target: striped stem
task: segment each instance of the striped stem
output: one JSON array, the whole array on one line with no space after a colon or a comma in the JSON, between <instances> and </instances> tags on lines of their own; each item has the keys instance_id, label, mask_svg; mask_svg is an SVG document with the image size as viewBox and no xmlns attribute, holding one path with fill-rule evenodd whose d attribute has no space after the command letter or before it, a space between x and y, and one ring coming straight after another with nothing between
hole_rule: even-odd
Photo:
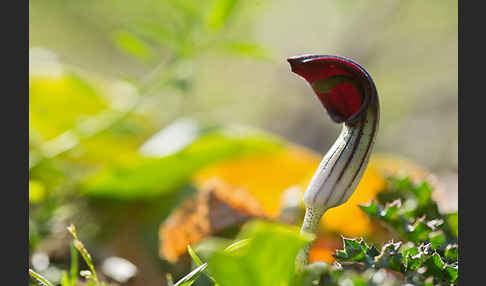
<instances>
[{"instance_id":1,"label":"striped stem","mask_svg":"<svg viewBox=\"0 0 486 286\"><path fill-rule=\"evenodd\" d=\"M306 212L302 227L301 233L309 233L316 234L320 220L325 211L345 203L352 194L359 183L367 166L374 145L379 123L379 104L377 91L373 81L368 73L358 64L348 59L336 56L320 55L303 55L287 58L293 72L303 77L311 86L333 121L337 123L344 123L341 133L331 148L324 157L314 175L304 194L304 203L306 207ZM302 271L308 261L310 244L301 250L296 259L296 271Z\"/></svg>"}]
</instances>

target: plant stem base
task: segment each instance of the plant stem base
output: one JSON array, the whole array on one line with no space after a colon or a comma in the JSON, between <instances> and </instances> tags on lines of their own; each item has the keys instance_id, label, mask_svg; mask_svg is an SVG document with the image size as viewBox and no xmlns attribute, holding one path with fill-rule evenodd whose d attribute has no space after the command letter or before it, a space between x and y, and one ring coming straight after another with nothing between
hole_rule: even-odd
<instances>
[{"instance_id":1,"label":"plant stem base","mask_svg":"<svg viewBox=\"0 0 486 286\"><path fill-rule=\"evenodd\" d=\"M316 234L319 226L320 220L325 211L325 209L320 210L315 208L306 208L305 216L304 219L301 230L301 233L307 233ZM296 260L296 272L301 273L308 262L310 249L312 242L311 242L302 249L300 251L297 255Z\"/></svg>"}]
</instances>

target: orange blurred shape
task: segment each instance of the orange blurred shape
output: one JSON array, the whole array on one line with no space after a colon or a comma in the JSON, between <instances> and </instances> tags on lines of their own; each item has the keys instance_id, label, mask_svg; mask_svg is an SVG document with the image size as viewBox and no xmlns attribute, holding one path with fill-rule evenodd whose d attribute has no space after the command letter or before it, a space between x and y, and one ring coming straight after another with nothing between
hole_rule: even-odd
<instances>
[{"instance_id":1,"label":"orange blurred shape","mask_svg":"<svg viewBox=\"0 0 486 286\"><path fill-rule=\"evenodd\" d=\"M159 228L159 237L160 241L159 248L160 256L171 262L176 262L180 256L186 253L187 245L195 244L205 238L214 235L228 227L242 224L250 219L257 218L266 218L263 210L259 204L245 189L227 184L219 179L214 178L208 180L201 186L201 190L193 196L187 199L174 211L170 215Z\"/></svg>"},{"instance_id":2,"label":"orange blurred shape","mask_svg":"<svg viewBox=\"0 0 486 286\"><path fill-rule=\"evenodd\" d=\"M314 173L320 162L320 156L306 149L293 145L283 150L265 154L259 154L251 155L241 158L224 161L210 166L200 171L195 177L195 184L199 187L203 185L206 180L213 177L217 177L230 184L240 186L244 188L260 203L264 210L266 215L272 218L277 218L280 213L281 207L281 195L285 190L294 185L299 184Z\"/></svg>"}]
</instances>

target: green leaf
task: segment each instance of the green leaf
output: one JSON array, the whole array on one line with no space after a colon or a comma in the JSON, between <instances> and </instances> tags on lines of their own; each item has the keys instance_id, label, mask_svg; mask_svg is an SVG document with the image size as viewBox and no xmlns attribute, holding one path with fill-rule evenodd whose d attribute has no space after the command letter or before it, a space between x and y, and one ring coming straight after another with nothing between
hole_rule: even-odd
<instances>
[{"instance_id":1,"label":"green leaf","mask_svg":"<svg viewBox=\"0 0 486 286\"><path fill-rule=\"evenodd\" d=\"M443 231L442 230L438 230L440 231L437 231L429 233L429 239L432 248L439 249L441 245L443 245L446 241L446 237Z\"/></svg>"},{"instance_id":2,"label":"green leaf","mask_svg":"<svg viewBox=\"0 0 486 286\"><path fill-rule=\"evenodd\" d=\"M376 247L372 246L368 246L362 239L358 240L345 238L343 236L343 250L337 250L335 255L333 255L338 261L345 262L359 262L364 263L369 266L375 264L375 257L379 255L380 253Z\"/></svg>"},{"instance_id":3,"label":"green leaf","mask_svg":"<svg viewBox=\"0 0 486 286\"><path fill-rule=\"evenodd\" d=\"M444 256L448 259L453 261L457 261L458 259L458 245L456 244L452 244L454 245L448 245L445 250Z\"/></svg>"},{"instance_id":4,"label":"green leaf","mask_svg":"<svg viewBox=\"0 0 486 286\"><path fill-rule=\"evenodd\" d=\"M378 204L374 201L370 201L369 204L365 205L359 205L360 209L368 215L371 216L378 216L379 209Z\"/></svg>"},{"instance_id":5,"label":"green leaf","mask_svg":"<svg viewBox=\"0 0 486 286\"><path fill-rule=\"evenodd\" d=\"M441 269L445 267L445 263L437 252L435 252L432 256L432 260L434 264L437 268Z\"/></svg>"},{"instance_id":6,"label":"green leaf","mask_svg":"<svg viewBox=\"0 0 486 286\"><path fill-rule=\"evenodd\" d=\"M403 262L406 269L411 271L415 271L416 270L422 266L427 255L429 245L427 245L423 244L418 247L415 247L412 242L412 247L403 250L402 254L403 258Z\"/></svg>"},{"instance_id":7,"label":"green leaf","mask_svg":"<svg viewBox=\"0 0 486 286\"><path fill-rule=\"evenodd\" d=\"M204 263L196 268L184 277L177 282L174 286L188 286L193 284L194 282L201 274L206 268L207 267L207 263Z\"/></svg>"},{"instance_id":8,"label":"green leaf","mask_svg":"<svg viewBox=\"0 0 486 286\"><path fill-rule=\"evenodd\" d=\"M201 260L194 251L190 245L187 245L187 249L189 254L197 266L200 266L204 263Z\"/></svg>"},{"instance_id":9,"label":"green leaf","mask_svg":"<svg viewBox=\"0 0 486 286\"><path fill-rule=\"evenodd\" d=\"M187 249L189 254L197 266L200 266L204 264L202 261L195 252L189 244L187 247ZM205 272L205 273L209 278L212 282L216 284L216 280L210 275L206 269Z\"/></svg>"},{"instance_id":10,"label":"green leaf","mask_svg":"<svg viewBox=\"0 0 486 286\"><path fill-rule=\"evenodd\" d=\"M209 268L213 276L220 285L225 286L229 285L236 286L242 286L253 285L257 286L262 284L258 284L258 278L249 265L248 265L243 257L233 257L221 252L215 252L211 257L209 263Z\"/></svg>"},{"instance_id":11,"label":"green leaf","mask_svg":"<svg viewBox=\"0 0 486 286\"><path fill-rule=\"evenodd\" d=\"M379 215L384 219L387 221L396 221L399 217L399 213L401 205L401 201L400 200L396 200L391 203L387 204L384 209L383 209Z\"/></svg>"},{"instance_id":12,"label":"green leaf","mask_svg":"<svg viewBox=\"0 0 486 286\"><path fill-rule=\"evenodd\" d=\"M382 247L381 254L375 258L376 263L376 267L389 269L401 272L404 270L403 263L402 265L403 260L402 255L399 251L402 242L395 243L391 242L386 244Z\"/></svg>"},{"instance_id":13,"label":"green leaf","mask_svg":"<svg viewBox=\"0 0 486 286\"><path fill-rule=\"evenodd\" d=\"M424 220L424 218L420 218L412 225L407 226L406 234L408 239L413 242L416 243L421 243L419 242L428 239L429 235L433 230L433 229L428 226Z\"/></svg>"},{"instance_id":14,"label":"green leaf","mask_svg":"<svg viewBox=\"0 0 486 286\"><path fill-rule=\"evenodd\" d=\"M342 261L354 261L358 262L365 261L366 253L368 249L368 247L363 248L361 245L361 241L358 241L354 239L343 238L344 247L344 251L339 251L335 257Z\"/></svg>"},{"instance_id":15,"label":"green leaf","mask_svg":"<svg viewBox=\"0 0 486 286\"><path fill-rule=\"evenodd\" d=\"M123 200L138 200L149 199L172 192L188 183L194 173L201 168L218 161L246 154L277 151L284 143L270 136L259 133L247 133L231 134L220 130L202 135L180 151L161 158L149 158L141 157L134 163L106 168L86 178L81 185L82 193L93 197L106 198L115 198Z\"/></svg>"},{"instance_id":16,"label":"green leaf","mask_svg":"<svg viewBox=\"0 0 486 286\"><path fill-rule=\"evenodd\" d=\"M457 265L446 265L444 270L445 270L449 278L449 282L453 282L452 283L456 282L456 281L458 277L458 269Z\"/></svg>"},{"instance_id":17,"label":"green leaf","mask_svg":"<svg viewBox=\"0 0 486 286\"><path fill-rule=\"evenodd\" d=\"M300 235L298 228L274 223L258 221L253 221L245 226L240 233L239 238L250 238L247 245L238 251L229 253L225 251L220 251L213 254L209 261L209 268L215 279L223 286L230 285L263 285L289 285L294 277L295 258L299 250L314 238L309 235Z\"/></svg>"},{"instance_id":18,"label":"green leaf","mask_svg":"<svg viewBox=\"0 0 486 286\"><path fill-rule=\"evenodd\" d=\"M419 206L423 206L428 204L431 199L432 194L433 190L431 186L426 182L424 181L417 186L410 189L415 196L416 196L418 200Z\"/></svg>"}]
</instances>

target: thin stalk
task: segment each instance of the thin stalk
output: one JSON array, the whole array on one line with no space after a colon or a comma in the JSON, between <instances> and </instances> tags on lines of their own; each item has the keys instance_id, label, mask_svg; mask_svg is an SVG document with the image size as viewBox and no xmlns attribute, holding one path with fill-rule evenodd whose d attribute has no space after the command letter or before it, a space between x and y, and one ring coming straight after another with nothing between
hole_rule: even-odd
<instances>
[{"instance_id":1,"label":"thin stalk","mask_svg":"<svg viewBox=\"0 0 486 286\"><path fill-rule=\"evenodd\" d=\"M301 230L301 234L308 233L315 235L317 234L317 232L321 218L324 213L326 209L311 208L307 207L306 210L304 219ZM296 258L296 269L297 273L301 273L308 262L310 249L312 242L301 249Z\"/></svg>"}]
</instances>

